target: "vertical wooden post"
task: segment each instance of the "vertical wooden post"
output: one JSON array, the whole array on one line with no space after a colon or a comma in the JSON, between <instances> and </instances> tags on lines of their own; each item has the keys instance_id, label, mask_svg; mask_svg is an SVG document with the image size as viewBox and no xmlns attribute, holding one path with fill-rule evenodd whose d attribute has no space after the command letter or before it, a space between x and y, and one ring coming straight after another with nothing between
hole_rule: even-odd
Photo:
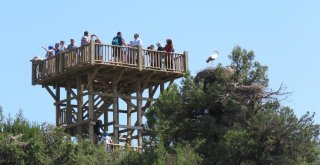
<instances>
[{"instance_id":1,"label":"vertical wooden post","mask_svg":"<svg viewBox=\"0 0 320 165\"><path fill-rule=\"evenodd\" d=\"M59 70L58 70L61 74L64 70L64 58L65 54L63 53L64 54L59 54L58 58L59 58L58 62L58 66Z\"/></svg>"},{"instance_id":2,"label":"vertical wooden post","mask_svg":"<svg viewBox=\"0 0 320 165\"><path fill-rule=\"evenodd\" d=\"M164 83L160 83L160 93L163 93L164 89Z\"/></svg>"},{"instance_id":3,"label":"vertical wooden post","mask_svg":"<svg viewBox=\"0 0 320 165\"><path fill-rule=\"evenodd\" d=\"M138 48L138 62L139 70L142 71L143 67L143 53L141 45L139 45Z\"/></svg>"},{"instance_id":4,"label":"vertical wooden post","mask_svg":"<svg viewBox=\"0 0 320 165\"><path fill-rule=\"evenodd\" d=\"M141 84L139 81L137 84L137 117L138 127L141 127L142 125L142 93ZM142 130L140 129L138 129L138 146L142 147L140 146L144 145L142 143Z\"/></svg>"},{"instance_id":5,"label":"vertical wooden post","mask_svg":"<svg viewBox=\"0 0 320 165\"><path fill-rule=\"evenodd\" d=\"M112 82L113 98L112 96L113 104L113 130L115 141L114 143L117 144L119 144L119 116L118 105L117 88L117 81L114 79Z\"/></svg>"},{"instance_id":6,"label":"vertical wooden post","mask_svg":"<svg viewBox=\"0 0 320 165\"><path fill-rule=\"evenodd\" d=\"M67 125L71 124L72 120L72 109L73 109L71 105L71 99L70 101L71 93L71 83L72 82L68 81L66 86L67 94L67 99L69 99L67 102L66 117L66 119Z\"/></svg>"},{"instance_id":7,"label":"vertical wooden post","mask_svg":"<svg viewBox=\"0 0 320 165\"><path fill-rule=\"evenodd\" d=\"M37 76L35 75L37 74L36 69L35 61L34 60L30 61L32 62L32 85L33 85L37 84L35 82Z\"/></svg>"},{"instance_id":8,"label":"vertical wooden post","mask_svg":"<svg viewBox=\"0 0 320 165\"><path fill-rule=\"evenodd\" d=\"M185 59L184 57L185 60L183 61L184 69L185 74L187 72L189 68L188 67L188 51L184 51L184 54L183 52Z\"/></svg>"},{"instance_id":9,"label":"vertical wooden post","mask_svg":"<svg viewBox=\"0 0 320 165\"><path fill-rule=\"evenodd\" d=\"M90 64L92 64L92 66L95 62L95 43L93 39L91 39L90 44Z\"/></svg>"},{"instance_id":10,"label":"vertical wooden post","mask_svg":"<svg viewBox=\"0 0 320 165\"><path fill-rule=\"evenodd\" d=\"M59 104L60 100L60 85L61 84L57 83L56 88L56 100L55 98L56 106L56 126L59 126L61 123L61 117L60 102Z\"/></svg>"},{"instance_id":11,"label":"vertical wooden post","mask_svg":"<svg viewBox=\"0 0 320 165\"><path fill-rule=\"evenodd\" d=\"M153 93L152 95L153 89L152 85L151 87L150 85L148 89L149 98L152 99L153 97ZM155 101L149 101L151 102L149 106L149 107L153 106L154 102Z\"/></svg>"},{"instance_id":12,"label":"vertical wooden post","mask_svg":"<svg viewBox=\"0 0 320 165\"><path fill-rule=\"evenodd\" d=\"M128 104L127 102L127 126L131 126L131 114L132 108L131 104ZM131 134L132 130L128 130L127 135L128 140L129 138L128 145L131 146ZM128 99L128 102L131 103L131 99Z\"/></svg>"},{"instance_id":13,"label":"vertical wooden post","mask_svg":"<svg viewBox=\"0 0 320 165\"><path fill-rule=\"evenodd\" d=\"M89 136L90 140L94 143L95 142L94 127L95 123L94 112L94 103L93 86L93 77L92 73L89 73L88 76L88 88L87 86L88 92L88 97L89 111L88 116L89 114Z\"/></svg>"},{"instance_id":14,"label":"vertical wooden post","mask_svg":"<svg viewBox=\"0 0 320 165\"><path fill-rule=\"evenodd\" d=\"M77 114L77 122L80 123L82 123L83 119L83 93L84 87L81 80L81 76L77 76L77 111L78 109ZM82 129L83 125L81 124L77 126L77 132L80 136L81 138L83 134L82 132Z\"/></svg>"},{"instance_id":15,"label":"vertical wooden post","mask_svg":"<svg viewBox=\"0 0 320 165\"><path fill-rule=\"evenodd\" d=\"M108 121L109 123L108 115L109 117L108 112L108 108L107 105L104 111L104 130L108 132L109 131L108 128ZM107 99L104 99L104 103L106 100Z\"/></svg>"}]
</instances>

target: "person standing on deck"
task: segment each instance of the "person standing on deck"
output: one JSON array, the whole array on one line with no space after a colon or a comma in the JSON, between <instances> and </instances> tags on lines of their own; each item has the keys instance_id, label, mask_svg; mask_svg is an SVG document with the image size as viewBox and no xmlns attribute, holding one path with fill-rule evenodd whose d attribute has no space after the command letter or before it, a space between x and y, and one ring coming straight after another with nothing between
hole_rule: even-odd
<instances>
[{"instance_id":1,"label":"person standing on deck","mask_svg":"<svg viewBox=\"0 0 320 165\"><path fill-rule=\"evenodd\" d=\"M85 47L80 50L81 52L81 59L80 63L88 63L90 59L90 51L89 47ZM93 35L90 36L88 31L86 31L85 30L84 35L81 39L81 47L83 47L85 45L89 44L91 40L91 36L95 36Z\"/></svg>"},{"instance_id":2,"label":"person standing on deck","mask_svg":"<svg viewBox=\"0 0 320 165\"><path fill-rule=\"evenodd\" d=\"M113 38L112 43L112 45L117 46L127 46L127 44L126 44L124 39L122 38L122 34L121 32L117 32L117 35ZM114 61L117 62L123 61L120 59L123 59L123 52L121 48L122 47L114 47L113 49L113 53Z\"/></svg>"},{"instance_id":3,"label":"person standing on deck","mask_svg":"<svg viewBox=\"0 0 320 165\"><path fill-rule=\"evenodd\" d=\"M59 53L65 52L67 49L67 47L65 45L65 41L61 40L60 42Z\"/></svg>"},{"instance_id":4,"label":"person standing on deck","mask_svg":"<svg viewBox=\"0 0 320 165\"><path fill-rule=\"evenodd\" d=\"M78 47L75 45L75 40L74 39L70 39L70 43L67 48L68 51L72 50Z\"/></svg>"},{"instance_id":5,"label":"person standing on deck","mask_svg":"<svg viewBox=\"0 0 320 165\"><path fill-rule=\"evenodd\" d=\"M170 70L174 69L173 62L173 56L174 55L170 54L174 52L174 48L173 44L172 39L167 39L166 42L166 44L164 48L164 51L168 52L166 53L165 54L165 65L166 69L172 69Z\"/></svg>"},{"instance_id":6,"label":"person standing on deck","mask_svg":"<svg viewBox=\"0 0 320 165\"><path fill-rule=\"evenodd\" d=\"M55 55L56 57L59 53L59 45L60 47L59 43L55 43L54 52L55 50Z\"/></svg>"},{"instance_id":7,"label":"person standing on deck","mask_svg":"<svg viewBox=\"0 0 320 165\"><path fill-rule=\"evenodd\" d=\"M86 31L85 30L84 35L81 39L81 46L85 45L90 43L91 39L90 35L89 37L89 33L90 32Z\"/></svg>"}]
</instances>

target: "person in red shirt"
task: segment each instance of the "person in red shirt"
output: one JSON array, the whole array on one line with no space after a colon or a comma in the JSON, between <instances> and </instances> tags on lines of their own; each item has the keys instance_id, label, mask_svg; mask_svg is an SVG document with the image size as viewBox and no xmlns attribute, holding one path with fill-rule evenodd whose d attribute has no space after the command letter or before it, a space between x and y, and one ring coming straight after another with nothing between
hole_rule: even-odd
<instances>
[{"instance_id":1,"label":"person in red shirt","mask_svg":"<svg viewBox=\"0 0 320 165\"><path fill-rule=\"evenodd\" d=\"M173 43L171 39L167 39L166 42L166 44L164 48L164 51L169 52L174 52L174 50Z\"/></svg>"},{"instance_id":2,"label":"person in red shirt","mask_svg":"<svg viewBox=\"0 0 320 165\"><path fill-rule=\"evenodd\" d=\"M171 39L167 39L166 42L166 44L163 50L168 53L165 53L165 65L166 69L172 70L174 68L173 63L173 54L172 54L174 51L173 43Z\"/></svg>"}]
</instances>

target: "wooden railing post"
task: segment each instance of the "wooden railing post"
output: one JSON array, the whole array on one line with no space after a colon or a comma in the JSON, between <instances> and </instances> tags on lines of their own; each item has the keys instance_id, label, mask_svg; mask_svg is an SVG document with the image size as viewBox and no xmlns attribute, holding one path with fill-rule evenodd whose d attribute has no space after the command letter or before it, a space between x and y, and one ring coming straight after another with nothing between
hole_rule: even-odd
<instances>
[{"instance_id":1,"label":"wooden railing post","mask_svg":"<svg viewBox=\"0 0 320 165\"><path fill-rule=\"evenodd\" d=\"M36 73L37 75L36 71L36 67L35 62L34 60L30 61L32 62L32 85L33 85L37 84L35 83L36 79Z\"/></svg>"},{"instance_id":2,"label":"wooden railing post","mask_svg":"<svg viewBox=\"0 0 320 165\"><path fill-rule=\"evenodd\" d=\"M95 43L93 39L91 39L90 44L90 63L92 66L95 62Z\"/></svg>"},{"instance_id":3,"label":"wooden railing post","mask_svg":"<svg viewBox=\"0 0 320 165\"><path fill-rule=\"evenodd\" d=\"M184 67L184 72L185 74L188 70L188 51L184 51L183 55L184 53L184 59L183 63Z\"/></svg>"},{"instance_id":4,"label":"wooden railing post","mask_svg":"<svg viewBox=\"0 0 320 165\"><path fill-rule=\"evenodd\" d=\"M139 45L138 48L138 66L140 71L142 71L143 67L143 60L142 56L143 58L143 53L141 45Z\"/></svg>"},{"instance_id":5,"label":"wooden railing post","mask_svg":"<svg viewBox=\"0 0 320 165\"><path fill-rule=\"evenodd\" d=\"M59 73L62 73L64 70L64 64L63 66L64 62L64 57L65 53L61 53L63 54L59 54L58 57L59 58L58 62L58 66L59 70L58 69Z\"/></svg>"}]
</instances>

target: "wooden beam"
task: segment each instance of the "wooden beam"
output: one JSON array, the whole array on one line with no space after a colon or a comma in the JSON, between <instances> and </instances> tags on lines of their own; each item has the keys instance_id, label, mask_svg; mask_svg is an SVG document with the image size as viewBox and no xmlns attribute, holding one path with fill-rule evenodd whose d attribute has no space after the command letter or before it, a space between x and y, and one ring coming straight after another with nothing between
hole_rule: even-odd
<instances>
[{"instance_id":1,"label":"wooden beam","mask_svg":"<svg viewBox=\"0 0 320 165\"><path fill-rule=\"evenodd\" d=\"M131 113L133 106L130 104L132 104L131 99L127 99L129 100L124 100L127 104L127 126L131 126ZM127 132L127 136L130 137L131 135L132 130L130 130ZM131 144L131 138L129 138L130 140L127 141L127 142L130 146Z\"/></svg>"},{"instance_id":2,"label":"wooden beam","mask_svg":"<svg viewBox=\"0 0 320 165\"><path fill-rule=\"evenodd\" d=\"M56 99L57 101L57 97L48 86L43 86L49 93L55 101Z\"/></svg>"},{"instance_id":3,"label":"wooden beam","mask_svg":"<svg viewBox=\"0 0 320 165\"><path fill-rule=\"evenodd\" d=\"M119 124L119 115L118 106L119 108L118 103L118 97L114 97L112 98L113 102L113 121L114 123L113 130L115 141L114 143L117 144L119 144L119 128L114 126ZM112 85L113 95L117 95L117 79L114 79L112 83Z\"/></svg>"},{"instance_id":4,"label":"wooden beam","mask_svg":"<svg viewBox=\"0 0 320 165\"><path fill-rule=\"evenodd\" d=\"M71 95L74 97L78 95L76 94L75 93L71 88Z\"/></svg>"},{"instance_id":5,"label":"wooden beam","mask_svg":"<svg viewBox=\"0 0 320 165\"><path fill-rule=\"evenodd\" d=\"M185 58L184 63L184 73L188 72L189 68L188 67L188 51L184 51L184 53L183 53Z\"/></svg>"},{"instance_id":6,"label":"wooden beam","mask_svg":"<svg viewBox=\"0 0 320 165\"><path fill-rule=\"evenodd\" d=\"M60 126L58 125L62 124L61 121L61 113L60 106L58 105L56 105L56 126ZM59 102L60 100L60 84L58 83L57 82L56 89L55 102Z\"/></svg>"},{"instance_id":7,"label":"wooden beam","mask_svg":"<svg viewBox=\"0 0 320 165\"><path fill-rule=\"evenodd\" d=\"M114 126L120 128L124 128L138 130L142 130L143 128L144 127L138 126L133 126L123 125L119 125L115 124Z\"/></svg>"},{"instance_id":8,"label":"wooden beam","mask_svg":"<svg viewBox=\"0 0 320 165\"><path fill-rule=\"evenodd\" d=\"M142 108L142 115L143 115L145 110L151 106L152 102L155 102L153 101L148 100ZM156 91L159 85L158 85L153 88L155 89L150 89L149 87L149 98L153 98ZM136 109L132 111L130 112L132 113L137 112L137 109Z\"/></svg>"},{"instance_id":9,"label":"wooden beam","mask_svg":"<svg viewBox=\"0 0 320 165\"><path fill-rule=\"evenodd\" d=\"M64 126L64 128L68 129L69 128L73 128L78 126L82 128L82 125L90 123L89 122L89 120L83 120L83 121L75 123L74 123Z\"/></svg>"},{"instance_id":10,"label":"wooden beam","mask_svg":"<svg viewBox=\"0 0 320 165\"><path fill-rule=\"evenodd\" d=\"M108 112L109 111L104 111L103 114L104 112L104 130L108 132L109 130L108 129L108 125L106 124L105 123L108 123L109 119L108 121L108 115L109 117Z\"/></svg>"},{"instance_id":11,"label":"wooden beam","mask_svg":"<svg viewBox=\"0 0 320 165\"><path fill-rule=\"evenodd\" d=\"M57 104L62 104L62 103L70 101L77 98L78 97L82 97L88 95L88 92L85 92L81 95L83 96L78 96L70 97L66 99L62 100L58 102L55 103ZM88 102L89 101L85 102L88 103ZM84 103L84 105L85 105L85 104Z\"/></svg>"},{"instance_id":12,"label":"wooden beam","mask_svg":"<svg viewBox=\"0 0 320 165\"><path fill-rule=\"evenodd\" d=\"M160 93L163 93L164 89L164 83L160 83Z\"/></svg>"},{"instance_id":13,"label":"wooden beam","mask_svg":"<svg viewBox=\"0 0 320 165\"><path fill-rule=\"evenodd\" d=\"M152 74L147 75L145 79L144 80L146 81L144 81L142 89L145 89L148 85L152 76L153 76L154 72L150 73Z\"/></svg>"},{"instance_id":14,"label":"wooden beam","mask_svg":"<svg viewBox=\"0 0 320 165\"><path fill-rule=\"evenodd\" d=\"M72 82L68 81L66 86L67 94L67 100L68 98L67 105L66 113L67 121L66 119L67 125L68 125L72 123L72 109L74 109L70 106L71 102L71 98L70 100L71 94L71 83Z\"/></svg>"},{"instance_id":15,"label":"wooden beam","mask_svg":"<svg viewBox=\"0 0 320 165\"><path fill-rule=\"evenodd\" d=\"M89 137L91 141L91 142L95 143L94 127L95 123L94 116L94 100L93 87L92 83L94 76L94 74L90 73L88 75L88 84L87 88L89 93L88 97L89 111L88 116L89 114Z\"/></svg>"},{"instance_id":16,"label":"wooden beam","mask_svg":"<svg viewBox=\"0 0 320 165\"><path fill-rule=\"evenodd\" d=\"M135 96L131 96L118 94L110 93L94 92L95 95L98 95L108 97L113 97L125 99L137 99L137 97ZM145 97L141 97L142 100L153 101L157 100L155 99Z\"/></svg>"},{"instance_id":17,"label":"wooden beam","mask_svg":"<svg viewBox=\"0 0 320 165\"><path fill-rule=\"evenodd\" d=\"M83 122L83 99L82 94L83 96L84 85L82 84L81 77L79 76L77 76L77 96L81 96L79 97L77 97L77 111L78 109L77 116L77 123L79 123L79 124ZM81 136L83 135L82 130L82 126L78 126L77 129L77 133Z\"/></svg>"},{"instance_id":18,"label":"wooden beam","mask_svg":"<svg viewBox=\"0 0 320 165\"><path fill-rule=\"evenodd\" d=\"M88 90L91 85L92 87L92 84L94 80L94 79L97 74L99 70L99 68L96 68L92 74L89 73L91 76L88 77L88 81L87 88Z\"/></svg>"},{"instance_id":19,"label":"wooden beam","mask_svg":"<svg viewBox=\"0 0 320 165\"><path fill-rule=\"evenodd\" d=\"M142 98L141 100L142 96L142 92L143 92L141 89L141 84L139 81L137 84L137 121L138 127L141 127L142 123ZM138 145L140 146L144 145L142 143L142 131L140 130L138 130Z\"/></svg>"},{"instance_id":20,"label":"wooden beam","mask_svg":"<svg viewBox=\"0 0 320 165\"><path fill-rule=\"evenodd\" d=\"M122 69L124 70L121 70L118 76L114 81L113 83L115 83L117 85L121 79L126 69Z\"/></svg>"},{"instance_id":21,"label":"wooden beam","mask_svg":"<svg viewBox=\"0 0 320 165\"><path fill-rule=\"evenodd\" d=\"M120 98L129 106L131 107L129 108L137 109L137 106L132 103L131 100L132 99Z\"/></svg>"}]
</instances>

